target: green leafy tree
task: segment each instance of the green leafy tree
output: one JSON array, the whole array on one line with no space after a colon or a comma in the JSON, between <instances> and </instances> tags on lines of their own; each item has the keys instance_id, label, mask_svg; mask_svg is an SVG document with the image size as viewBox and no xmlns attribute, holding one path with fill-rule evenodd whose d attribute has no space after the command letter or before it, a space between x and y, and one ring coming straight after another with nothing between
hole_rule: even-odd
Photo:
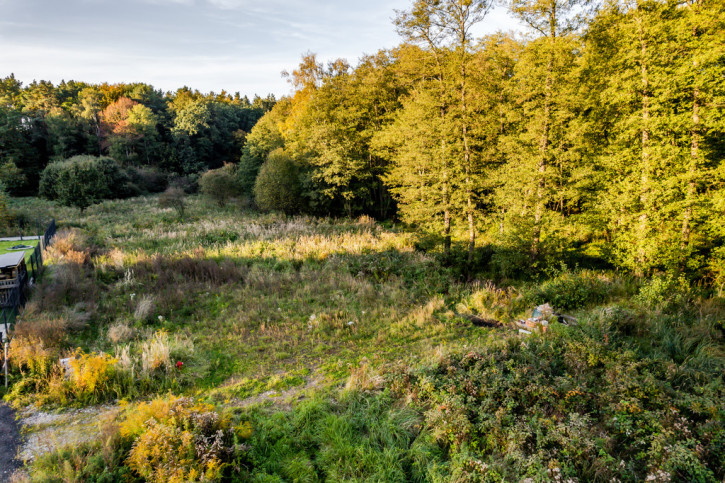
<instances>
[{"instance_id":1,"label":"green leafy tree","mask_svg":"<svg viewBox=\"0 0 725 483\"><path fill-rule=\"evenodd\" d=\"M657 270L701 272L718 241L716 225L723 219L713 204L723 183L718 174L723 157L722 144L714 140L723 132L722 110L717 107L724 97L722 83L724 50L720 39L725 31L722 10L704 2L682 6L654 1L638 1L618 4L600 13L591 26L587 47L587 68L591 71L589 89L594 93L592 130L603 134L598 162L603 176L598 187L597 214L603 221L611 242L611 257L616 264L642 274ZM598 75L604 80L597 85Z\"/></svg>"},{"instance_id":2,"label":"green leafy tree","mask_svg":"<svg viewBox=\"0 0 725 483\"><path fill-rule=\"evenodd\" d=\"M159 205L163 208L173 208L177 213L178 219L182 220L184 216L186 207L186 196L184 190L178 187L168 187L159 197Z\"/></svg>"},{"instance_id":3,"label":"green leafy tree","mask_svg":"<svg viewBox=\"0 0 725 483\"><path fill-rule=\"evenodd\" d=\"M577 161L570 137L570 125L576 114L571 86L575 85L576 52L578 47L574 32L581 26L581 18L578 14L586 0L510 0L510 11L540 36L527 45L515 68L514 93L516 105L513 115L517 117L517 131L505 140L511 166L505 168L514 184L507 187L520 201L507 199L516 203L520 216L531 228L531 254L535 259L539 253L545 223L555 228L549 231L550 236L557 226L556 215L566 211L566 192L570 174Z\"/></svg>"},{"instance_id":4,"label":"green leafy tree","mask_svg":"<svg viewBox=\"0 0 725 483\"><path fill-rule=\"evenodd\" d=\"M281 149L277 149L270 154L260 170L255 183L254 191L256 204L263 211L280 211L286 214L293 214L298 212L302 205L300 175L298 164L290 156Z\"/></svg>"},{"instance_id":5,"label":"green leafy tree","mask_svg":"<svg viewBox=\"0 0 725 483\"><path fill-rule=\"evenodd\" d=\"M202 175L199 181L199 185L202 193L216 202L221 207L225 205L231 198L238 195L240 191L237 179L232 169L232 164L227 167L208 171Z\"/></svg>"},{"instance_id":6,"label":"green leafy tree","mask_svg":"<svg viewBox=\"0 0 725 483\"><path fill-rule=\"evenodd\" d=\"M57 201L64 205L78 207L82 212L86 208L103 200L123 196L127 179L116 162L112 158L82 155L73 157L68 160L52 163L46 168L41 176L41 192L46 197Z\"/></svg>"},{"instance_id":7,"label":"green leafy tree","mask_svg":"<svg viewBox=\"0 0 725 483\"><path fill-rule=\"evenodd\" d=\"M253 195L256 178L261 167L271 152L285 146L281 131L281 127L290 105L287 99L276 104L274 108L263 116L252 129L246 140L237 172L240 188L246 195Z\"/></svg>"},{"instance_id":8,"label":"green leafy tree","mask_svg":"<svg viewBox=\"0 0 725 483\"><path fill-rule=\"evenodd\" d=\"M317 187L315 194L329 201L330 205L342 206L349 217L361 212L384 216L390 205L390 198L381 182L388 162L371 149L372 136L392 119L392 114L398 105L397 94L397 84L391 69L392 59L382 51L378 55L365 57L354 71L342 58L330 63L321 75L320 86L311 91L304 110L295 126L295 130L287 136L297 142L289 143L290 149L301 148L300 157L312 167L311 177Z\"/></svg>"},{"instance_id":9,"label":"green leafy tree","mask_svg":"<svg viewBox=\"0 0 725 483\"><path fill-rule=\"evenodd\" d=\"M428 121L436 124L437 141L440 145L438 151L435 172L426 171L441 179L440 188L442 201L444 250L449 253L451 242L451 218L454 213L464 218L468 228L469 260L472 259L476 241L476 208L482 160L473 149L471 128L474 123L470 75L473 63L472 48L473 39L472 29L484 19L493 4L487 0L462 1L452 0L416 0L409 11L398 11L395 21L398 31L407 41L422 46L424 50L407 50L429 59L420 66L427 65L429 70L420 72L418 86L438 93L431 95L412 97L420 99L437 100L440 121ZM398 186L406 182L406 177L397 179ZM389 181L395 183L396 179L388 177Z\"/></svg>"}]
</instances>

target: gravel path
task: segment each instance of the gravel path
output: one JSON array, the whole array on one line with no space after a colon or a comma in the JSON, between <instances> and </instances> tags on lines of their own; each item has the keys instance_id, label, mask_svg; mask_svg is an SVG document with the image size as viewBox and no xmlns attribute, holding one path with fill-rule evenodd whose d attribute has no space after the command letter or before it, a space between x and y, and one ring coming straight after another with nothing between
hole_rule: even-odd
<instances>
[{"instance_id":1,"label":"gravel path","mask_svg":"<svg viewBox=\"0 0 725 483\"><path fill-rule=\"evenodd\" d=\"M16 459L20 442L19 426L15 418L15 412L9 407L5 405L0 405L0 482L4 482L9 481L10 475L17 469L21 467L21 462Z\"/></svg>"},{"instance_id":2,"label":"gravel path","mask_svg":"<svg viewBox=\"0 0 725 483\"><path fill-rule=\"evenodd\" d=\"M115 415L118 408L112 405L104 405L77 409L70 409L59 412L46 412L33 407L28 407L21 411L21 422L24 427L25 437L19 451L19 458L23 461L30 461L47 452L69 445L75 446L94 439L100 435L100 426L103 421Z\"/></svg>"}]
</instances>

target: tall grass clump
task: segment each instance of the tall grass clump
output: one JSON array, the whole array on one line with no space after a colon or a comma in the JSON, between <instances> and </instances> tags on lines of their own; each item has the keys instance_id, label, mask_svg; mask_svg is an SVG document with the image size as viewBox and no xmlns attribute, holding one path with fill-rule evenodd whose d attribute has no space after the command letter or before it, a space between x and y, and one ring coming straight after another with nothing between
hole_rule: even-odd
<instances>
[{"instance_id":1,"label":"tall grass clump","mask_svg":"<svg viewBox=\"0 0 725 483\"><path fill-rule=\"evenodd\" d=\"M179 334L172 336L160 329L145 340L116 347L114 356L102 352L86 353L78 349L69 352L56 345L48 345L36 337L29 336L16 338L11 346L11 360L13 369L20 372L22 379L13 386L7 398L17 405L29 404L57 406L96 404L115 399L133 397L169 390L177 390L187 385L194 376L188 372L194 365L194 347L192 341ZM182 366L177 366L177 362L182 362Z\"/></svg>"},{"instance_id":2,"label":"tall grass clump","mask_svg":"<svg viewBox=\"0 0 725 483\"><path fill-rule=\"evenodd\" d=\"M533 294L534 304L549 303L555 308L561 310L573 310L591 306L604 304L612 300L634 295L637 285L634 280L624 275L580 269L570 269L564 265L558 269L549 271L547 278L536 287Z\"/></svg>"}]
</instances>

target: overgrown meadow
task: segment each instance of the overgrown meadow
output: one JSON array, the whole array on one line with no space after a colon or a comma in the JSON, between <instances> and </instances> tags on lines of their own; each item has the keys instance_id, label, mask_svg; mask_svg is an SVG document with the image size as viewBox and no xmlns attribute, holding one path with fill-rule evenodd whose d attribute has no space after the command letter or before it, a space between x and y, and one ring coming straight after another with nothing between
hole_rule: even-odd
<instances>
[{"instance_id":1,"label":"overgrown meadow","mask_svg":"<svg viewBox=\"0 0 725 483\"><path fill-rule=\"evenodd\" d=\"M482 249L473 268L424 249L426 242L405 228L367 218L341 220L256 213L232 203L222 208L200 197L190 197L184 215L160 207L156 196L93 205L82 213L36 199L12 200L15 210L56 216L60 229L47 255L48 269L34 289L11 346L11 388L3 397L19 408L30 404L58 409L112 402L118 407L114 418L99 422L98 440L58 450L29 463L20 481L345 481L721 481L725 476L725 412L723 393L725 301L720 292L667 275L642 280L620 273L552 262L534 272L502 270L509 255L491 246ZM512 324L544 301L579 319L577 327L553 326L546 332L522 337ZM464 315L500 320L501 328L476 327Z\"/></svg>"}]
</instances>

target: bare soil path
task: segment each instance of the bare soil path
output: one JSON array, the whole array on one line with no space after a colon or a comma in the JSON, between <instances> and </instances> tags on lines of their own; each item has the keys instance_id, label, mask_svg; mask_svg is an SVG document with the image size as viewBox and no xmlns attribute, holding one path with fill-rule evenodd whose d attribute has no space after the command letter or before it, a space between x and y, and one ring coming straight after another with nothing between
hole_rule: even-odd
<instances>
[{"instance_id":1,"label":"bare soil path","mask_svg":"<svg viewBox=\"0 0 725 483\"><path fill-rule=\"evenodd\" d=\"M22 466L21 462L16 458L20 441L20 430L19 425L15 418L15 412L9 407L0 403L0 482L7 482L14 471Z\"/></svg>"}]
</instances>

